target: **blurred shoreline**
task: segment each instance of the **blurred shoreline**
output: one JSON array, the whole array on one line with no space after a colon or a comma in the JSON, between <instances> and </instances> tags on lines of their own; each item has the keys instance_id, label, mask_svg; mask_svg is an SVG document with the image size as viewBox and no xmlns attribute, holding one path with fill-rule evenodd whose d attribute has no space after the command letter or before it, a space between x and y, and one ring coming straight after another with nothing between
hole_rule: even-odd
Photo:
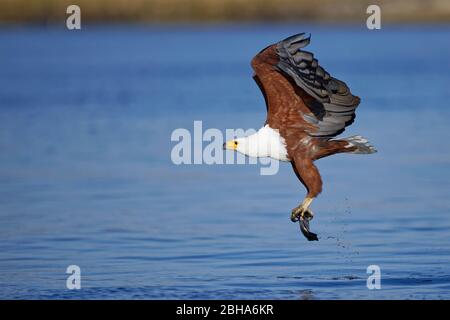
<instances>
[{"instance_id":1,"label":"blurred shoreline","mask_svg":"<svg viewBox=\"0 0 450 320\"><path fill-rule=\"evenodd\" d=\"M64 23L67 17L66 10L67 6L74 4L80 6L81 10L82 21L90 23L113 23L164 24L171 23L190 24L240 22L286 22L290 23L311 22L334 24L364 23L369 15L365 12L369 5L374 4L380 6L382 23L450 23L450 0L431 0L427 1L417 0L342 0L338 1L332 0L100 0L96 1L82 0L1 0L0 5L0 24L42 24L51 24Z\"/></svg>"}]
</instances>

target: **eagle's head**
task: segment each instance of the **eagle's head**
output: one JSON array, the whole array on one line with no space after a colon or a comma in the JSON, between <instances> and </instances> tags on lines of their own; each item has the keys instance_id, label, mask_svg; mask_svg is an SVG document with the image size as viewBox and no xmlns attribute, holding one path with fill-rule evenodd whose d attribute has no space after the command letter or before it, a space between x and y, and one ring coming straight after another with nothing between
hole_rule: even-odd
<instances>
[{"instance_id":1,"label":"eagle's head","mask_svg":"<svg viewBox=\"0 0 450 320\"><path fill-rule=\"evenodd\" d=\"M278 130L274 130L267 125L266 125L255 133L248 136L229 140L222 145L224 149L236 151L251 157L269 157L283 161L289 161L285 142L278 132Z\"/></svg>"},{"instance_id":2,"label":"eagle's head","mask_svg":"<svg viewBox=\"0 0 450 320\"><path fill-rule=\"evenodd\" d=\"M257 157L258 155L257 144L252 147L248 137L241 137L243 138L238 138L231 140L228 141L223 144L223 148L229 150L233 150L241 153L245 155Z\"/></svg>"}]
</instances>

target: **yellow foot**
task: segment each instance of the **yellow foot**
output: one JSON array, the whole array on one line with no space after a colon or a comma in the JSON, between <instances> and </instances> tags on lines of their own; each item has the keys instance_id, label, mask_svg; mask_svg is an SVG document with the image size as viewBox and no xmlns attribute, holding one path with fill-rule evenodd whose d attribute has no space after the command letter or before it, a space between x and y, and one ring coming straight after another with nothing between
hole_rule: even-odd
<instances>
[{"instance_id":1,"label":"yellow foot","mask_svg":"<svg viewBox=\"0 0 450 320\"><path fill-rule=\"evenodd\" d=\"M312 211L309 208L310 203L311 205L312 199L313 198L306 198L302 203L302 204L292 210L291 216L291 220L292 222L296 222L300 220L300 218L303 218L309 221L310 220L312 219L314 215Z\"/></svg>"},{"instance_id":2,"label":"yellow foot","mask_svg":"<svg viewBox=\"0 0 450 320\"><path fill-rule=\"evenodd\" d=\"M313 214L309 207L313 199L308 197L304 199L301 205L293 209L291 215L291 220L294 222L299 222L301 233L306 237L308 241L318 241L318 235L310 231L309 222L313 217Z\"/></svg>"},{"instance_id":3,"label":"yellow foot","mask_svg":"<svg viewBox=\"0 0 450 320\"><path fill-rule=\"evenodd\" d=\"M312 220L314 216L313 212L309 209L306 209L301 206L298 206L292 210L291 217L291 221L294 222L298 222L300 218L303 218L308 220Z\"/></svg>"}]
</instances>

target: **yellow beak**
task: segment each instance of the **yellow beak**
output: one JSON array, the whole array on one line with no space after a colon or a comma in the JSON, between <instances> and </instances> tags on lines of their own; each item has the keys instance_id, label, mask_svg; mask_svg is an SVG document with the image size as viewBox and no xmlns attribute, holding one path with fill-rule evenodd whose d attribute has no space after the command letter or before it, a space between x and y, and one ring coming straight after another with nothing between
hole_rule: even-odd
<instances>
[{"instance_id":1,"label":"yellow beak","mask_svg":"<svg viewBox=\"0 0 450 320\"><path fill-rule=\"evenodd\" d=\"M225 149L232 150L236 150L237 146L237 142L236 144L235 140L230 140L228 141L223 144L223 148Z\"/></svg>"}]
</instances>

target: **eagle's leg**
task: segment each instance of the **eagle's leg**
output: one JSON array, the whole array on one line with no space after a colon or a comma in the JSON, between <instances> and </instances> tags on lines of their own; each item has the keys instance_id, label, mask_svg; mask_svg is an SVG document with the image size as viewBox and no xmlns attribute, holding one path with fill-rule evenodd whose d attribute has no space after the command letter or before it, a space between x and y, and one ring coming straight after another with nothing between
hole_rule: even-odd
<instances>
[{"instance_id":1,"label":"eagle's leg","mask_svg":"<svg viewBox=\"0 0 450 320\"><path fill-rule=\"evenodd\" d=\"M309 222L313 217L313 213L309 208L314 198L321 192L322 184L321 178L318 169L313 163L312 159L298 157L292 164L295 172L300 181L304 184L308 191L307 195L300 205L292 210L291 219L294 222L299 221L300 229L303 235L310 241L317 241L318 239L317 234L310 231Z\"/></svg>"},{"instance_id":2,"label":"eagle's leg","mask_svg":"<svg viewBox=\"0 0 450 320\"><path fill-rule=\"evenodd\" d=\"M314 215L312 211L309 208L314 198L306 197L300 205L292 210L291 217L291 221L294 222L300 221L298 220L302 218L309 220L307 221L312 220L312 219Z\"/></svg>"}]
</instances>

